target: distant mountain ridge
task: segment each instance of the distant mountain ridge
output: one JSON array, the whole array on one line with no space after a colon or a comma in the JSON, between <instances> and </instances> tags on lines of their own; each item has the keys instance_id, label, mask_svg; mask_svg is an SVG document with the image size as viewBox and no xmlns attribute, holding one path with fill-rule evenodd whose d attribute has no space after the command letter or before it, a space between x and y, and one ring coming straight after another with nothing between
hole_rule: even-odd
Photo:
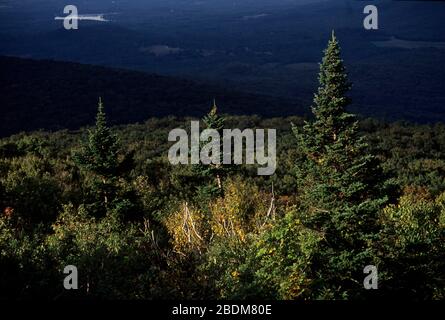
<instances>
[{"instance_id":1,"label":"distant mountain ridge","mask_svg":"<svg viewBox=\"0 0 445 320\"><path fill-rule=\"evenodd\" d=\"M21 1L7 1L8 6L1 8L0 55L37 59L50 59L134 70L174 77L181 77L257 95L265 94L295 101L308 112L317 86L318 65L330 34L334 28L341 45L343 58L353 86L351 111L366 116L395 120L407 120L419 123L445 121L445 66L441 62L445 60L445 22L445 1L398 1L386 0L374 1L379 10L379 30L368 31L363 28L363 8L370 1L342 0L212 0L191 0L73 1L79 5L79 14L113 12L112 21L104 23L82 21L78 30L65 30L61 21L55 21L53 16L62 15L64 2L60 0ZM280 102L278 108L234 106L235 112L286 115L288 111L296 114L295 108L282 107L288 102ZM152 114L142 107L141 115ZM136 105L142 102L131 102Z\"/></svg>"},{"instance_id":2,"label":"distant mountain ridge","mask_svg":"<svg viewBox=\"0 0 445 320\"><path fill-rule=\"evenodd\" d=\"M202 84L193 81L139 72L66 62L58 62L47 60L34 60L0 56L0 119L2 124L0 128L0 136L10 135L21 131L73 129L93 124L99 95L103 98L111 124L122 124L146 121L149 117L180 116L201 116L209 111L212 101L215 97L221 112L233 114L256 114L264 116L279 116L304 113L305 108L293 101L262 95L242 93L215 86Z\"/></svg>"}]
</instances>

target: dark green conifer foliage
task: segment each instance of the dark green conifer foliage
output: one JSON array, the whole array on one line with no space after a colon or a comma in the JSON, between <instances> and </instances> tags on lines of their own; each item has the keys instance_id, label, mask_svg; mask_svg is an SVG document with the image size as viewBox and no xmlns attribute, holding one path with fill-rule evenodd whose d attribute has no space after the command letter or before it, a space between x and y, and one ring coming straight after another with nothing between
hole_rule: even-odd
<instances>
[{"instance_id":1,"label":"dark green conifer foliage","mask_svg":"<svg viewBox=\"0 0 445 320\"><path fill-rule=\"evenodd\" d=\"M219 116L215 99L211 111L207 115L203 117L202 122L204 123L205 129L213 129L219 132L221 138L220 141L220 164L212 164L208 165L200 164L194 166L194 171L202 179L202 185L198 189L198 193L206 197L220 196L223 192L222 180L227 172L227 167L222 164L223 159L222 148L222 136L225 121L224 117ZM209 142L211 140L201 143L201 147Z\"/></svg>"},{"instance_id":2,"label":"dark green conifer foliage","mask_svg":"<svg viewBox=\"0 0 445 320\"><path fill-rule=\"evenodd\" d=\"M81 152L74 155L74 159L77 165L82 169L93 174L98 181L96 182L97 193L101 194L105 206L109 204L110 197L115 191L114 185L119 173L119 163L118 159L119 145L118 139L111 131L107 125L106 116L101 98L99 99L98 110L96 118L96 125L94 129L89 131L88 143L84 144Z\"/></svg>"},{"instance_id":3,"label":"dark green conifer foliage","mask_svg":"<svg viewBox=\"0 0 445 320\"><path fill-rule=\"evenodd\" d=\"M207 115L203 117L203 121L207 129L214 129L221 133L224 127L224 125L225 119L221 116L218 113L217 105L215 99L211 110Z\"/></svg>"},{"instance_id":4,"label":"dark green conifer foliage","mask_svg":"<svg viewBox=\"0 0 445 320\"><path fill-rule=\"evenodd\" d=\"M351 87L340 54L340 46L333 32L320 67L319 81L320 86L314 100L313 112L315 120L306 123L302 129L294 128L302 157L298 160L296 169L298 177L298 193L301 203L296 219L320 236L318 245L312 248L310 268L306 273L310 278L313 297L324 297L347 298L354 291L363 293L363 268L367 265L378 263L372 251L373 242L379 231L377 220L379 211L387 200L383 193L383 178L378 161L368 150L368 146L363 137L359 136L357 119L345 109L351 101L346 95Z\"/></svg>"},{"instance_id":5,"label":"dark green conifer foliage","mask_svg":"<svg viewBox=\"0 0 445 320\"><path fill-rule=\"evenodd\" d=\"M118 166L118 157L119 145L117 137L112 133L109 127L107 127L106 117L101 99L99 99L98 110L96 118L96 125L94 129L89 131L89 136L88 143L84 147L83 153L78 155L76 158L79 165L87 170L92 172L105 178L109 178L116 175Z\"/></svg>"}]
</instances>

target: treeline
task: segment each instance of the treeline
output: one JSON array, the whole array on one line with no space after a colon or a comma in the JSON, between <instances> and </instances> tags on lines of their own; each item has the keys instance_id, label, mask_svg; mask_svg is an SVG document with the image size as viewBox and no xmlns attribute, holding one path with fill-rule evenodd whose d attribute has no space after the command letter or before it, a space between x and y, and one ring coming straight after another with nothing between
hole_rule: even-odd
<instances>
[{"instance_id":1,"label":"treeline","mask_svg":"<svg viewBox=\"0 0 445 320\"><path fill-rule=\"evenodd\" d=\"M203 128L277 128L277 172L272 177L258 177L253 166L172 166L167 159L169 130L179 127L187 128L190 119L173 118L151 119L144 123L110 128L107 124L103 103L99 103L95 127L88 131L22 134L0 140L0 297L10 299L42 298L53 299L93 298L128 299L179 298L184 299L242 299L253 298L276 299L443 299L445 294L443 273L445 262L445 125L415 126L400 123L386 124L371 119L360 122L345 110L350 102L347 96L349 86L337 41L333 36L325 53L320 72L320 87L314 100L313 119L306 122L297 117L264 119L254 116L221 116L214 107L202 120ZM65 290L63 268L72 264L79 269L79 290ZM378 269L378 290L364 289L364 267L372 265Z\"/></svg>"}]
</instances>

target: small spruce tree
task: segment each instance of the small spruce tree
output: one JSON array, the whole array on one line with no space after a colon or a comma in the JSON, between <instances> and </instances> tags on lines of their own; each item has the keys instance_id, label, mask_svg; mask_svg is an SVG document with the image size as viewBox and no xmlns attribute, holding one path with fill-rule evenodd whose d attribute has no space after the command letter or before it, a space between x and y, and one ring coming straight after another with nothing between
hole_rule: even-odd
<instances>
[{"instance_id":1,"label":"small spruce tree","mask_svg":"<svg viewBox=\"0 0 445 320\"><path fill-rule=\"evenodd\" d=\"M226 173L228 168L222 164L223 159L222 148L222 136L225 119L218 114L218 110L215 99L211 110L202 120L206 129L212 129L217 130L221 137L220 144L220 164L211 164L207 165L201 164L194 166L194 171L202 181L202 185L198 188L198 192L202 195L209 197L219 196L223 194L223 189L222 180ZM201 147L207 143L208 141L201 143Z\"/></svg>"},{"instance_id":2,"label":"small spruce tree","mask_svg":"<svg viewBox=\"0 0 445 320\"><path fill-rule=\"evenodd\" d=\"M96 192L101 195L104 207L107 207L115 191L114 184L118 176L120 167L118 159L119 145L118 139L111 131L107 125L106 116L101 98L100 97L96 119L96 125L94 129L89 131L89 135L88 142L83 145L82 151L74 155L74 160L79 167L87 172L92 173L96 179L95 186Z\"/></svg>"}]
</instances>

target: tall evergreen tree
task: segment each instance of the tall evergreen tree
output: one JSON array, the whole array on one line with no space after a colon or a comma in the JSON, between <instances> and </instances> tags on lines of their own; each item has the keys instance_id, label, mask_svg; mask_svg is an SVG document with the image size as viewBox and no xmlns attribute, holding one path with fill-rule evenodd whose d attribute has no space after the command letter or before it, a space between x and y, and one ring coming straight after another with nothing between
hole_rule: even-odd
<instances>
[{"instance_id":1,"label":"tall evergreen tree","mask_svg":"<svg viewBox=\"0 0 445 320\"><path fill-rule=\"evenodd\" d=\"M373 244L379 232L378 213L387 200L382 191L384 183L378 161L369 151L364 138L359 135L357 119L345 109L350 103L347 93L351 87L340 54L340 47L333 32L320 67L319 81L320 86L314 100L313 111L314 119L301 128L293 127L300 150L296 168L298 184L298 193L300 205L292 212L270 233L266 242L271 247L263 252L274 252L275 256L271 260L266 257L265 279L270 283L270 275L276 273L272 286L281 287L279 297L290 298L305 296L311 298L340 298L357 297L368 292L363 288L364 268L368 265L378 265L378 261L373 251Z\"/></svg>"},{"instance_id":2,"label":"tall evergreen tree","mask_svg":"<svg viewBox=\"0 0 445 320\"><path fill-rule=\"evenodd\" d=\"M301 131L293 127L303 156L297 164L301 210L307 214L302 215L301 220L305 226L318 232L322 237L318 254L314 256L312 275L320 287L337 297L347 296L351 289L363 291L363 268L368 265L377 263L372 252L372 242L378 234L378 213L387 200L382 191L384 183L378 160L369 152L368 145L358 131L358 123L354 115L347 112L346 107L351 103L347 94L351 87L340 54L339 44L333 32L320 67L319 81L320 86L314 100L313 112L315 120L306 124Z\"/></svg>"}]
</instances>

